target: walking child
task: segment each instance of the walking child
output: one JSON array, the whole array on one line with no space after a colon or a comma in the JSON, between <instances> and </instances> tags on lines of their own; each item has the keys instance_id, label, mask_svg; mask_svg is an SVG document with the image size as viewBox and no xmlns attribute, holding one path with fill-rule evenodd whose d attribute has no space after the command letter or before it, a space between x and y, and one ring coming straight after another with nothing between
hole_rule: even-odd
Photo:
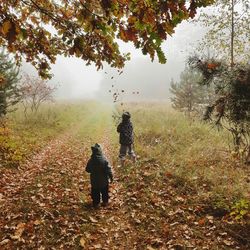
<instances>
[{"instance_id":1,"label":"walking child","mask_svg":"<svg viewBox=\"0 0 250 250\"><path fill-rule=\"evenodd\" d=\"M120 150L119 157L121 162L121 166L124 166L125 158L127 154L132 158L133 162L137 161L136 160L136 156L133 150L134 137L133 136L133 125L130 119L131 117L130 113L128 112L124 112L122 116L122 122L118 125L117 130L117 131L120 135L120 141L119 139L120 145Z\"/></svg>"},{"instance_id":2,"label":"walking child","mask_svg":"<svg viewBox=\"0 0 250 250\"><path fill-rule=\"evenodd\" d=\"M86 167L86 171L91 174L90 175L91 187L91 196L93 203L93 205L96 209L99 205L102 197L103 206L107 206L108 205L109 197L109 180L112 184L113 180L113 176L111 168L108 162L103 153L100 145L99 144L95 144L95 145L91 147L92 153L91 157L88 162Z\"/></svg>"}]
</instances>

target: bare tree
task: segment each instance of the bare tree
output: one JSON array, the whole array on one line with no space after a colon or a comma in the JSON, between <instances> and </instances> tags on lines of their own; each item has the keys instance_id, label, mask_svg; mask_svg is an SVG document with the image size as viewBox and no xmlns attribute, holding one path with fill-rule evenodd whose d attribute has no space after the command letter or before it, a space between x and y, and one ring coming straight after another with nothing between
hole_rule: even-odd
<instances>
[{"instance_id":1,"label":"bare tree","mask_svg":"<svg viewBox=\"0 0 250 250\"><path fill-rule=\"evenodd\" d=\"M225 59L226 61L230 61L230 66L233 68L234 65L241 62L248 63L250 59L249 47L250 35L249 37L250 27L249 22L250 14L250 10L249 12L250 5L249 1L243 0L216 0L212 10L208 12L206 9L202 10L200 15L197 21L202 25L208 29L208 31L204 37L201 43L199 48L200 52L206 51L208 47L212 53L216 57Z\"/></svg>"},{"instance_id":2,"label":"bare tree","mask_svg":"<svg viewBox=\"0 0 250 250\"><path fill-rule=\"evenodd\" d=\"M47 82L38 77L34 77L27 74L24 74L22 78L21 88L22 96L22 103L24 107L25 116L26 115L29 108L32 112L37 112L41 104L45 102L52 101L54 100L53 94L57 87L53 86L49 86Z\"/></svg>"}]
</instances>

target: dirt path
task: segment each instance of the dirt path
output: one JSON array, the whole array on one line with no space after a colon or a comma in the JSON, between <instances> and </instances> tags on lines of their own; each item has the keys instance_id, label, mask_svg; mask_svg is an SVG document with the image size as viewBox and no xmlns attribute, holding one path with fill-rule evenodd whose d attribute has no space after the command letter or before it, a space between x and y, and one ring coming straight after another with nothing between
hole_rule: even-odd
<instances>
[{"instance_id":1,"label":"dirt path","mask_svg":"<svg viewBox=\"0 0 250 250\"><path fill-rule=\"evenodd\" d=\"M90 220L92 226L84 236L88 245L86 249L132 249L135 247L131 244L134 242L134 237L136 233L135 229L131 223L129 217L130 217L130 213L124 205L124 199L126 194L126 190L120 181L121 177L121 173L119 170L119 166L117 160L114 156L118 148L115 149L111 144L112 139L110 138L111 130L105 130L103 138L101 142L102 147L104 152L108 159L111 159L111 165L113 165L113 172L115 179L114 183L110 187L110 203L109 207L91 211ZM113 162L112 159L115 159Z\"/></svg>"},{"instance_id":2,"label":"dirt path","mask_svg":"<svg viewBox=\"0 0 250 250\"><path fill-rule=\"evenodd\" d=\"M40 175L44 172L48 171L49 167L49 164L46 164L57 152L68 139L70 136L69 132L68 132L49 142L47 146L38 153L34 155L31 159L24 163L19 167L17 172L15 169L11 169L5 170L1 177L0 183L0 187L2 195L2 200L6 203L10 202L11 199L18 194L29 185L32 185L32 182Z\"/></svg>"},{"instance_id":3,"label":"dirt path","mask_svg":"<svg viewBox=\"0 0 250 250\"><path fill-rule=\"evenodd\" d=\"M1 172L0 188L1 192L0 203L1 207L0 214L0 243L1 249L82 249L83 245L85 249L120 249L130 245L129 238L124 237L130 226L126 220L127 212L123 207L122 195L116 195L121 193L121 184L117 182L111 187L111 206L107 208L103 208L98 211L92 209L89 193L89 176L84 170L89 155L89 148L101 135L103 139L97 142L102 143L105 153L112 160L113 149L111 145L106 123L92 115L88 119L84 124L85 128L80 127L76 129L71 129L67 132L49 143L46 147L24 164L17 170L7 169ZM92 136L88 132L82 133L85 129L93 132ZM114 171L117 180L118 179L115 169ZM97 125L93 126L94 120Z\"/></svg>"},{"instance_id":4,"label":"dirt path","mask_svg":"<svg viewBox=\"0 0 250 250\"><path fill-rule=\"evenodd\" d=\"M2 247L6 249L16 249L19 247L22 249L32 249L44 246L52 246L52 242L54 243L59 240L62 235L57 231L65 230L64 227L60 227L58 223L61 219L65 224L67 220L64 221L64 210L72 213L75 209L69 209L79 203L79 198L78 191L73 182L79 180L79 166L81 163L83 152L79 147L73 146L74 135L67 133L52 141L39 153L21 167L19 171L9 170L2 174L0 186L2 196L1 201L0 221L2 230L0 234ZM55 233L58 237L54 238Z\"/></svg>"}]
</instances>

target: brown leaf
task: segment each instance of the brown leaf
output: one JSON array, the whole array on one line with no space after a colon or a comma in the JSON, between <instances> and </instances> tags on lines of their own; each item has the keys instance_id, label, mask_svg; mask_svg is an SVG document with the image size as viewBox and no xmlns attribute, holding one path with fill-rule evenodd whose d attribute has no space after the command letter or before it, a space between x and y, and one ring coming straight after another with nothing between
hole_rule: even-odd
<instances>
[{"instance_id":1,"label":"brown leaf","mask_svg":"<svg viewBox=\"0 0 250 250\"><path fill-rule=\"evenodd\" d=\"M198 221L198 225L203 226L205 224L206 220L206 218L203 218Z\"/></svg>"},{"instance_id":2,"label":"brown leaf","mask_svg":"<svg viewBox=\"0 0 250 250\"><path fill-rule=\"evenodd\" d=\"M8 20L4 22L2 26L2 33L5 35L9 32L12 26L11 22Z\"/></svg>"},{"instance_id":3,"label":"brown leaf","mask_svg":"<svg viewBox=\"0 0 250 250\"><path fill-rule=\"evenodd\" d=\"M223 242L226 246L230 246L234 245L234 242L228 240L224 240Z\"/></svg>"},{"instance_id":4,"label":"brown leaf","mask_svg":"<svg viewBox=\"0 0 250 250\"><path fill-rule=\"evenodd\" d=\"M26 225L26 223L19 223L16 228L16 230L13 237L12 235L11 237L12 239L19 240L22 235Z\"/></svg>"},{"instance_id":5,"label":"brown leaf","mask_svg":"<svg viewBox=\"0 0 250 250\"><path fill-rule=\"evenodd\" d=\"M156 249L148 245L147 248L147 250L154 250Z\"/></svg>"},{"instance_id":6,"label":"brown leaf","mask_svg":"<svg viewBox=\"0 0 250 250\"><path fill-rule=\"evenodd\" d=\"M177 196L175 200L177 201L184 202L185 200L185 199L179 196L178 197Z\"/></svg>"},{"instance_id":7,"label":"brown leaf","mask_svg":"<svg viewBox=\"0 0 250 250\"><path fill-rule=\"evenodd\" d=\"M143 175L143 176L147 177L151 175L152 175L152 174L148 172L144 172Z\"/></svg>"},{"instance_id":8,"label":"brown leaf","mask_svg":"<svg viewBox=\"0 0 250 250\"><path fill-rule=\"evenodd\" d=\"M98 249L102 249L102 245L101 244L97 244L93 246L95 247L93 248Z\"/></svg>"},{"instance_id":9,"label":"brown leaf","mask_svg":"<svg viewBox=\"0 0 250 250\"><path fill-rule=\"evenodd\" d=\"M35 220L34 223L34 225L39 225L43 222L40 220Z\"/></svg>"},{"instance_id":10,"label":"brown leaf","mask_svg":"<svg viewBox=\"0 0 250 250\"><path fill-rule=\"evenodd\" d=\"M80 242L80 246L84 248L86 244L86 242L84 238L82 237L81 236Z\"/></svg>"},{"instance_id":11,"label":"brown leaf","mask_svg":"<svg viewBox=\"0 0 250 250\"><path fill-rule=\"evenodd\" d=\"M0 246L2 246L6 244L10 241L9 239L5 239L0 242Z\"/></svg>"},{"instance_id":12,"label":"brown leaf","mask_svg":"<svg viewBox=\"0 0 250 250\"><path fill-rule=\"evenodd\" d=\"M91 216L89 216L90 221L93 223L97 223L98 221L94 218Z\"/></svg>"}]
</instances>

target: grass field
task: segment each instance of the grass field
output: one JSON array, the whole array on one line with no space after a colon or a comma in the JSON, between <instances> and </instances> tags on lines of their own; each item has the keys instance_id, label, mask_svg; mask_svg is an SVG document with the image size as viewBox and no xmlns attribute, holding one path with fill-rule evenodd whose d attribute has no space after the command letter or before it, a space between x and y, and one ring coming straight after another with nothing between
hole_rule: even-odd
<instances>
[{"instance_id":1,"label":"grass field","mask_svg":"<svg viewBox=\"0 0 250 250\"><path fill-rule=\"evenodd\" d=\"M90 112L89 109L97 104L89 103L84 105L81 103L58 103L42 106L40 110L36 114L32 113L25 115L21 106L14 112L9 114L4 128L0 132L0 141L2 149L6 151L6 156L2 164L9 167L17 166L22 162L24 162L28 157L41 149L49 141L67 130L69 130L82 120L86 114Z\"/></svg>"},{"instance_id":2,"label":"grass field","mask_svg":"<svg viewBox=\"0 0 250 250\"><path fill-rule=\"evenodd\" d=\"M126 105L126 109L130 111L135 130L135 149L139 160L134 164L128 160L125 167L121 169L117 158L119 147L115 120L111 117L120 110L112 105L89 102L87 103L55 104L51 106L45 106L38 115L25 118L20 110L10 115L6 127L10 130L1 134L3 149L9 145L13 150L6 151L10 156L5 166L0 167L0 173L3 177L0 181L0 203L1 207L0 218L0 245L5 249L152 249L249 249L250 212L250 176L249 169L231 154L229 148L229 136L223 131L218 131L206 124L186 119L183 115L174 111L165 103L135 103ZM90 146L97 142L100 142L113 167L115 180L111 188L111 202L109 207L94 210L90 207L89 186L89 178L84 169L90 154ZM15 150L21 158L15 159Z\"/></svg>"}]
</instances>

